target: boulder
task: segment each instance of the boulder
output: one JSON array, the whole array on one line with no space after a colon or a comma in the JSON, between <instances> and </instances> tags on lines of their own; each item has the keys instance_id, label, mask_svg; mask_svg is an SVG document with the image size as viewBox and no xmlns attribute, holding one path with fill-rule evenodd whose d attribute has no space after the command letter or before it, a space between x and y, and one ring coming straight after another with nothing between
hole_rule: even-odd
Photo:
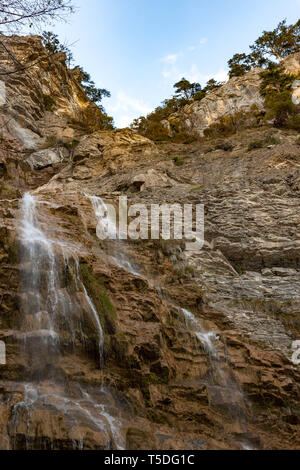
<instances>
[{"instance_id":1,"label":"boulder","mask_svg":"<svg viewBox=\"0 0 300 470\"><path fill-rule=\"evenodd\" d=\"M65 158L60 150L44 149L46 150L41 150L33 153L26 161L30 165L32 169L37 170L39 170L53 165L59 163Z\"/></svg>"}]
</instances>

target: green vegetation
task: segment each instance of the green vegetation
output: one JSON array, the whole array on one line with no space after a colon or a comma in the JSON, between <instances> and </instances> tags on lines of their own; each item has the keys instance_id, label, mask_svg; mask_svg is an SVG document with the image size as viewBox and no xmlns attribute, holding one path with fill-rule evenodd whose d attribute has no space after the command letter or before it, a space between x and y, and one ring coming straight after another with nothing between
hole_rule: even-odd
<instances>
[{"instance_id":1,"label":"green vegetation","mask_svg":"<svg viewBox=\"0 0 300 470\"><path fill-rule=\"evenodd\" d=\"M80 141L75 139L70 142L64 142L63 145L67 150L71 151L73 150L79 145Z\"/></svg>"},{"instance_id":2,"label":"green vegetation","mask_svg":"<svg viewBox=\"0 0 300 470\"><path fill-rule=\"evenodd\" d=\"M183 78L180 81L174 84L175 93L172 98L164 100L161 105L145 117L143 116L133 121L131 128L136 132L146 137L155 141L166 141L171 140L175 142L190 143L196 139L187 135L181 131L178 123L175 119L169 122L167 120L169 116L179 111L186 105L195 100L198 101L202 100L207 94L220 87L222 84L213 79L209 80L203 90L199 83L190 83L187 79Z\"/></svg>"},{"instance_id":3,"label":"green vegetation","mask_svg":"<svg viewBox=\"0 0 300 470\"><path fill-rule=\"evenodd\" d=\"M275 127L300 130L299 108L292 102L291 91L292 83L299 77L292 75L286 74L280 64L282 60L292 53L299 51L300 43L300 20L291 25L287 25L286 20L280 22L276 28L272 31L264 31L260 37L250 46L251 54L236 54L228 61L230 77L241 76L255 67L261 67L264 69L261 74L262 81L261 88L261 93L265 100L265 107L267 111L262 122L268 122L272 121Z\"/></svg>"},{"instance_id":4,"label":"green vegetation","mask_svg":"<svg viewBox=\"0 0 300 470\"><path fill-rule=\"evenodd\" d=\"M229 71L229 76L231 77L243 75L255 67L271 67L278 63L289 55L295 52L298 52L300 47L300 19L294 25L287 25L285 20L280 22L276 28L272 31L264 31L260 37L256 40L254 44L250 46L251 53L247 55L246 53L236 54L228 61Z\"/></svg>"},{"instance_id":5,"label":"green vegetation","mask_svg":"<svg viewBox=\"0 0 300 470\"><path fill-rule=\"evenodd\" d=\"M227 152L229 151L229 152L233 150L234 149L234 145L230 141L226 140L226 141L219 142L216 147L216 149L223 150Z\"/></svg>"},{"instance_id":6,"label":"green vegetation","mask_svg":"<svg viewBox=\"0 0 300 470\"><path fill-rule=\"evenodd\" d=\"M151 372L151 373L142 376L141 379L142 387L147 387L152 384L167 384L168 382L168 377L166 376L161 376L161 377L156 374Z\"/></svg>"},{"instance_id":7,"label":"green vegetation","mask_svg":"<svg viewBox=\"0 0 300 470\"><path fill-rule=\"evenodd\" d=\"M50 95L44 94L43 97L44 106L46 110L52 112L56 107L56 103L55 101Z\"/></svg>"},{"instance_id":8,"label":"green vegetation","mask_svg":"<svg viewBox=\"0 0 300 470\"><path fill-rule=\"evenodd\" d=\"M44 144L39 148L44 149L45 149L53 147L64 147L68 150L71 151L73 150L79 145L80 141L75 139L70 141L65 141L61 140L55 135L51 135L46 137L46 140Z\"/></svg>"},{"instance_id":9,"label":"green vegetation","mask_svg":"<svg viewBox=\"0 0 300 470\"><path fill-rule=\"evenodd\" d=\"M265 107L267 111L262 122L268 122L272 121L275 127L299 130L300 126L299 110L297 106L293 104L291 94L291 88L293 81L300 77L292 75L286 74L280 64L282 60L292 53L299 51L300 43L300 19L294 25L287 25L285 20L280 22L276 28L272 31L264 31L260 37L250 46L251 54L236 54L228 61L230 77L240 76L251 70L255 67L261 67L264 69L261 74L262 81L261 88L261 93L265 100Z\"/></svg>"},{"instance_id":10,"label":"green vegetation","mask_svg":"<svg viewBox=\"0 0 300 470\"><path fill-rule=\"evenodd\" d=\"M107 89L101 88L97 88L89 73L86 72L83 68L78 65L77 64L71 72L77 72L73 74L80 83L88 98L97 105L99 111L96 121L101 129L113 129L113 118L107 115L104 108L101 103L103 98L112 96ZM48 31L44 31L42 34L42 43L49 53L51 55L61 52L65 54L68 67L70 68L73 61L73 55L68 46L61 43L57 35ZM46 109L49 111L53 111L55 102L52 98L45 94L44 100Z\"/></svg>"},{"instance_id":11,"label":"green vegetation","mask_svg":"<svg viewBox=\"0 0 300 470\"><path fill-rule=\"evenodd\" d=\"M262 82L261 85L261 93L265 100L265 106L267 111L264 120L265 122L273 120L274 126L281 128L300 129L299 124L299 109L292 101L291 87L293 83L299 76L285 74L281 66L272 64L269 68L261 73Z\"/></svg>"},{"instance_id":12,"label":"green vegetation","mask_svg":"<svg viewBox=\"0 0 300 470\"><path fill-rule=\"evenodd\" d=\"M46 137L46 141L44 145L43 144L43 148L47 148L52 147L58 144L59 143L58 139L56 135L50 135Z\"/></svg>"},{"instance_id":13,"label":"green vegetation","mask_svg":"<svg viewBox=\"0 0 300 470\"><path fill-rule=\"evenodd\" d=\"M199 185L201 186L198 186L194 188L191 189L190 192L194 192L201 191L202 190L204 186L203 185Z\"/></svg>"},{"instance_id":14,"label":"green vegetation","mask_svg":"<svg viewBox=\"0 0 300 470\"><path fill-rule=\"evenodd\" d=\"M177 166L182 166L184 163L184 158L177 156L173 158L174 164Z\"/></svg>"},{"instance_id":15,"label":"green vegetation","mask_svg":"<svg viewBox=\"0 0 300 470\"><path fill-rule=\"evenodd\" d=\"M255 149L259 149L264 147L264 142L261 140L254 140L256 141L252 141L248 146L248 151L251 151Z\"/></svg>"},{"instance_id":16,"label":"green vegetation","mask_svg":"<svg viewBox=\"0 0 300 470\"><path fill-rule=\"evenodd\" d=\"M280 139L277 138L271 135L269 136L265 139L265 143L268 145L279 145L281 143Z\"/></svg>"},{"instance_id":17,"label":"green vegetation","mask_svg":"<svg viewBox=\"0 0 300 470\"><path fill-rule=\"evenodd\" d=\"M43 45L48 51L51 55L61 52L65 54L67 63L70 65L73 60L73 55L69 48L64 44L62 44L59 40L57 35L49 31L44 31L42 34L42 41Z\"/></svg>"},{"instance_id":18,"label":"green vegetation","mask_svg":"<svg viewBox=\"0 0 300 470\"><path fill-rule=\"evenodd\" d=\"M261 92L265 99L266 113L259 111L255 105L249 113L239 112L232 116L226 115L204 132L206 137L213 137L219 135L227 136L245 127L251 127L273 121L275 126L299 130L300 126L299 110L291 101L291 85L297 77L284 74L279 64L282 59L299 50L300 44L300 19L294 25L288 25L284 19L273 31L264 31L250 48L251 53L237 53L228 61L230 77L241 76L258 66L264 69L261 74L262 81ZM200 101L223 84L213 79L209 80L204 88L198 83L191 83L185 77L174 84L175 93L172 98L164 100L154 111L147 115L134 120L131 127L134 131L155 141L169 141L187 143L193 141L182 129L180 125L180 117L175 115L185 106L195 101Z\"/></svg>"},{"instance_id":19,"label":"green vegetation","mask_svg":"<svg viewBox=\"0 0 300 470\"><path fill-rule=\"evenodd\" d=\"M19 190L0 184L0 198L3 199L11 200L13 199L17 199L20 197L20 193Z\"/></svg>"},{"instance_id":20,"label":"green vegetation","mask_svg":"<svg viewBox=\"0 0 300 470\"><path fill-rule=\"evenodd\" d=\"M228 114L223 116L217 121L208 128L204 130L205 137L229 136L236 133L239 130L248 127L254 127L258 125L261 118L261 114L255 104L250 108L249 112L239 111L232 115Z\"/></svg>"},{"instance_id":21,"label":"green vegetation","mask_svg":"<svg viewBox=\"0 0 300 470\"><path fill-rule=\"evenodd\" d=\"M105 332L109 334L114 334L115 332L116 312L115 308L111 302L104 287L101 284L94 276L91 269L84 263L80 263L80 271L81 277L86 288L88 293L92 299L94 303L99 316L100 320Z\"/></svg>"},{"instance_id":22,"label":"green vegetation","mask_svg":"<svg viewBox=\"0 0 300 470\"><path fill-rule=\"evenodd\" d=\"M280 140L277 138L271 135L270 135L265 138L266 139L260 140L256 140L249 143L248 147L248 151L252 151L252 150L264 148L266 147L280 144Z\"/></svg>"},{"instance_id":23,"label":"green vegetation","mask_svg":"<svg viewBox=\"0 0 300 470\"><path fill-rule=\"evenodd\" d=\"M81 75L81 83L82 87L85 91L90 100L95 103L100 103L104 97L111 97L111 93L106 89L104 89L96 88L94 81L92 81L90 74L84 71L82 67L78 66L77 66L73 69L79 71ZM103 108L100 104L99 106L103 111Z\"/></svg>"}]
</instances>

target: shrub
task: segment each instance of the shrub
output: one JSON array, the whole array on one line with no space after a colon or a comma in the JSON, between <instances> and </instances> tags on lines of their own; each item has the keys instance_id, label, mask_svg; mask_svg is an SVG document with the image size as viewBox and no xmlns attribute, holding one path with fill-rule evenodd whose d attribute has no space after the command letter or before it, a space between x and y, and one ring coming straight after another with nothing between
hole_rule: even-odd
<instances>
[{"instance_id":1,"label":"shrub","mask_svg":"<svg viewBox=\"0 0 300 470\"><path fill-rule=\"evenodd\" d=\"M47 136L45 141L40 147L40 149L45 149L53 147L59 144L60 142L57 137L56 135L49 135L51 136Z\"/></svg>"},{"instance_id":2,"label":"shrub","mask_svg":"<svg viewBox=\"0 0 300 470\"><path fill-rule=\"evenodd\" d=\"M265 141L266 145L279 145L281 143L279 139L274 136L270 135L266 137Z\"/></svg>"},{"instance_id":3,"label":"shrub","mask_svg":"<svg viewBox=\"0 0 300 470\"><path fill-rule=\"evenodd\" d=\"M183 144L187 145L189 144L197 141L197 138L192 136L188 136L190 137L185 137L183 143Z\"/></svg>"},{"instance_id":4,"label":"shrub","mask_svg":"<svg viewBox=\"0 0 300 470\"><path fill-rule=\"evenodd\" d=\"M251 142L248 146L248 151L255 150L253 149L258 149L266 147L273 145L277 145L280 144L280 140L274 136L270 135L269 135L263 140L256 140Z\"/></svg>"},{"instance_id":5,"label":"shrub","mask_svg":"<svg viewBox=\"0 0 300 470\"><path fill-rule=\"evenodd\" d=\"M50 95L44 94L43 97L44 106L46 110L47 111L52 112L56 107L56 103L55 101Z\"/></svg>"},{"instance_id":6,"label":"shrub","mask_svg":"<svg viewBox=\"0 0 300 470\"><path fill-rule=\"evenodd\" d=\"M176 166L182 166L184 163L184 159L182 157L176 156L173 160Z\"/></svg>"},{"instance_id":7,"label":"shrub","mask_svg":"<svg viewBox=\"0 0 300 470\"><path fill-rule=\"evenodd\" d=\"M297 106L292 101L292 97L291 90L292 84L298 77L295 75L291 75L284 73L284 70L280 66L272 64L269 68L260 74L262 81L260 91L265 100L265 107L267 111L264 120L266 121L273 120L274 127L285 128L290 126L289 122L291 122L291 126L295 125L297 129L297 118L295 122L293 118L298 112Z\"/></svg>"},{"instance_id":8,"label":"shrub","mask_svg":"<svg viewBox=\"0 0 300 470\"><path fill-rule=\"evenodd\" d=\"M73 141L69 142L64 142L63 145L66 149L71 151L72 150L74 149L79 145L80 141L75 139Z\"/></svg>"},{"instance_id":9,"label":"shrub","mask_svg":"<svg viewBox=\"0 0 300 470\"><path fill-rule=\"evenodd\" d=\"M283 91L285 92L271 94L271 95L267 97L265 101L268 112L265 119L274 119L274 127L286 127L288 123L290 116L294 114L296 110L296 108L292 101L291 94L289 91Z\"/></svg>"},{"instance_id":10,"label":"shrub","mask_svg":"<svg viewBox=\"0 0 300 470\"><path fill-rule=\"evenodd\" d=\"M222 141L217 144L216 149L227 151L232 151L234 147L234 145L229 141Z\"/></svg>"},{"instance_id":11,"label":"shrub","mask_svg":"<svg viewBox=\"0 0 300 470\"><path fill-rule=\"evenodd\" d=\"M254 150L255 149L259 149L264 147L264 141L260 140L254 140L256 141L252 141L248 146L248 151Z\"/></svg>"},{"instance_id":12,"label":"shrub","mask_svg":"<svg viewBox=\"0 0 300 470\"><path fill-rule=\"evenodd\" d=\"M235 132L235 128L233 124L232 117L228 115L220 118L216 123L212 124L209 128L204 130L204 135L207 137L211 137L219 135L227 135L231 134Z\"/></svg>"},{"instance_id":13,"label":"shrub","mask_svg":"<svg viewBox=\"0 0 300 470\"><path fill-rule=\"evenodd\" d=\"M300 114L298 114L291 117L290 117L287 123L287 128L295 130L300 131ZM299 137L298 142L300 145L300 139Z\"/></svg>"}]
</instances>

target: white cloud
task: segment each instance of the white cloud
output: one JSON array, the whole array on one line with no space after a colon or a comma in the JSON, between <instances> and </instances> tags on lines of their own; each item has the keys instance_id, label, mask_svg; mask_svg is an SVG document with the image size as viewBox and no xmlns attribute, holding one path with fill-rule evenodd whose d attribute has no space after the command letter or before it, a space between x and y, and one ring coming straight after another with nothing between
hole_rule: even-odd
<instances>
[{"instance_id":1,"label":"white cloud","mask_svg":"<svg viewBox=\"0 0 300 470\"><path fill-rule=\"evenodd\" d=\"M187 48L189 52L190 50L191 52L196 50L200 48L207 43L208 39L204 37L200 39L199 42L193 45L191 45Z\"/></svg>"},{"instance_id":2,"label":"white cloud","mask_svg":"<svg viewBox=\"0 0 300 470\"><path fill-rule=\"evenodd\" d=\"M215 73L211 74L208 74L201 72L196 64L192 64L189 70L188 69L185 73L181 72L176 76L183 76L192 82L198 82L203 85L210 79L213 78L218 81L227 81L228 79L228 73L225 69L221 69Z\"/></svg>"},{"instance_id":3,"label":"white cloud","mask_svg":"<svg viewBox=\"0 0 300 470\"><path fill-rule=\"evenodd\" d=\"M175 64L177 62L179 55L180 54L170 54L165 56L160 60L166 64Z\"/></svg>"},{"instance_id":4,"label":"white cloud","mask_svg":"<svg viewBox=\"0 0 300 470\"><path fill-rule=\"evenodd\" d=\"M120 128L126 127L137 117L141 115L146 115L152 111L152 108L141 100L133 98L122 91L119 91L114 101L111 105L106 106L109 112L114 115L116 126Z\"/></svg>"},{"instance_id":5,"label":"white cloud","mask_svg":"<svg viewBox=\"0 0 300 470\"><path fill-rule=\"evenodd\" d=\"M207 74L200 71L197 64L193 63L187 67L180 65L182 61L178 59L184 59L185 63L188 58L188 52L196 51L197 50L207 43L208 39L206 37L202 37L196 44L188 46L184 54L182 51L177 53L167 55L159 60L163 63L162 74L163 78L171 82L175 83L175 81L180 80L183 76L187 79L192 82L199 82L202 86L206 84L209 79L213 78L218 81L228 81L228 72L224 69L219 70L213 74Z\"/></svg>"},{"instance_id":6,"label":"white cloud","mask_svg":"<svg viewBox=\"0 0 300 470\"><path fill-rule=\"evenodd\" d=\"M115 123L118 128L125 128L129 126L132 123L136 116L133 117L132 115L123 115L118 118L115 119Z\"/></svg>"},{"instance_id":7,"label":"white cloud","mask_svg":"<svg viewBox=\"0 0 300 470\"><path fill-rule=\"evenodd\" d=\"M228 73L225 69L221 69L216 72L212 74L202 73L204 72L200 71L197 64L193 64L186 68L181 67L176 63L171 64L166 64L162 72L163 77L169 81L175 82L183 77L187 79L191 82L198 82L202 85L205 85L208 80L212 78L218 81L228 81Z\"/></svg>"},{"instance_id":8,"label":"white cloud","mask_svg":"<svg viewBox=\"0 0 300 470\"><path fill-rule=\"evenodd\" d=\"M205 37L203 38L201 38L199 42L200 45L203 45L207 43L208 39Z\"/></svg>"},{"instance_id":9,"label":"white cloud","mask_svg":"<svg viewBox=\"0 0 300 470\"><path fill-rule=\"evenodd\" d=\"M128 111L129 109L133 109L144 114L144 113L148 113L152 110L141 100L137 99L131 97L125 93L121 91L117 94L116 104L110 108L114 111Z\"/></svg>"}]
</instances>

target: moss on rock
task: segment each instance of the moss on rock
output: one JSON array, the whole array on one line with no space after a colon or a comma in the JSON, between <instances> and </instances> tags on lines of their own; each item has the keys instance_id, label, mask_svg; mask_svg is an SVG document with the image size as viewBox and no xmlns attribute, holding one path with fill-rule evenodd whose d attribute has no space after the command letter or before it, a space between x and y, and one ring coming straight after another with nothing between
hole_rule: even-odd
<instances>
[{"instance_id":1,"label":"moss on rock","mask_svg":"<svg viewBox=\"0 0 300 470\"><path fill-rule=\"evenodd\" d=\"M115 325L117 317L115 308L110 300L108 295L105 289L101 284L96 278L93 273L90 267L85 263L80 263L80 272L82 280L86 288L88 293L92 299L94 303L100 319L102 325L106 334L115 334L116 329L116 325Z\"/></svg>"}]
</instances>

